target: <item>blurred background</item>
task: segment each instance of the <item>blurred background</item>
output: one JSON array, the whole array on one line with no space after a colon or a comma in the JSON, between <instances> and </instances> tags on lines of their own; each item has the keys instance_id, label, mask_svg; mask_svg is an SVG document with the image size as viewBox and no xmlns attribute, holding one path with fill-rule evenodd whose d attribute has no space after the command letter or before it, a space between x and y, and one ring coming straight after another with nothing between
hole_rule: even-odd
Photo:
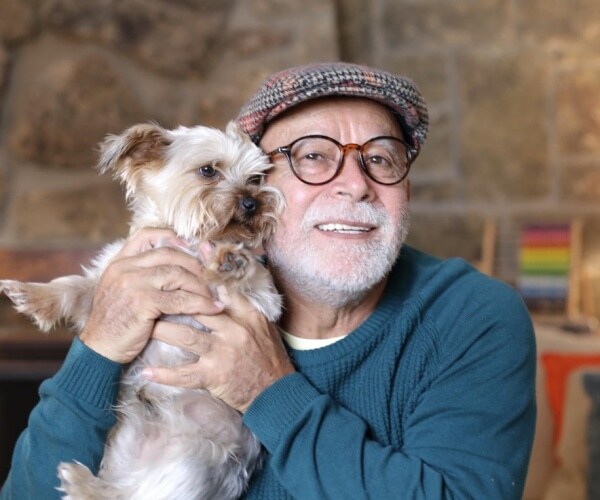
<instances>
[{"instance_id":1,"label":"blurred background","mask_svg":"<svg viewBox=\"0 0 600 500\"><path fill-rule=\"evenodd\" d=\"M480 259L485 220L493 219L497 230L494 275L511 282L516 277L519 228L525 220L569 221L576 216L584 221L583 258L586 264L600 258L600 4L595 0L370 0L85 0L0 0L0 246L27 248L78 245L96 246L126 233L128 218L119 185L95 172L95 146L108 133L117 133L135 122L154 120L167 127L200 124L223 127L268 74L283 67L315 61L344 60L372 65L412 77L420 87L431 109L430 137L411 174L413 191L411 243L441 257L460 256L472 261Z\"/></svg>"},{"instance_id":2,"label":"blurred background","mask_svg":"<svg viewBox=\"0 0 600 500\"><path fill-rule=\"evenodd\" d=\"M127 233L128 214L119 185L95 171L96 145L108 133L117 133L134 123L155 120L165 127L200 124L223 127L269 73L293 65L318 61L343 60L372 65L413 78L429 103L431 122L429 138L411 173L413 219L409 243L440 257L459 256L476 263L482 259L487 241L493 243L488 272L513 284L518 278L521 227L528 222L581 223L580 267L588 272L590 290L597 284L600 255L600 2L593 0L216 0L0 0L0 247L15 250L96 247ZM597 295L591 294L592 312L600 310ZM486 241L486 231L492 227L494 237Z\"/></svg>"}]
</instances>

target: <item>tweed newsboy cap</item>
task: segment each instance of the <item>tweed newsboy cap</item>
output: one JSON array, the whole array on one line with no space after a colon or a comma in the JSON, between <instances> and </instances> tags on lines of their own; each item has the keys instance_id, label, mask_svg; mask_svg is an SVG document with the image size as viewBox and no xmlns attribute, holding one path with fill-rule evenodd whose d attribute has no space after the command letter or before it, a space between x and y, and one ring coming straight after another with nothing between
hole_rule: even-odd
<instances>
[{"instance_id":1,"label":"tweed newsboy cap","mask_svg":"<svg viewBox=\"0 0 600 500\"><path fill-rule=\"evenodd\" d=\"M320 63L295 67L278 72L267 78L259 89L241 109L236 121L243 131L249 135L254 143L258 143L264 132L266 125L281 113L298 104L321 97L334 96L360 97L373 100L389 108L397 118L408 141L419 150L425 140L428 129L428 116L426 104L415 84L409 79L377 69L355 64L340 62Z\"/></svg>"}]
</instances>

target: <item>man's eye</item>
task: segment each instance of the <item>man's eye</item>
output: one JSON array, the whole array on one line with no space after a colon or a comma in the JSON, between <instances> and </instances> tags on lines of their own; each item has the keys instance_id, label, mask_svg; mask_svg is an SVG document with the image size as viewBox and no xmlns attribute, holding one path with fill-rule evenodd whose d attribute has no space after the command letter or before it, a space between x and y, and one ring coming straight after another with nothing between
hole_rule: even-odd
<instances>
[{"instance_id":1,"label":"man's eye","mask_svg":"<svg viewBox=\"0 0 600 500\"><path fill-rule=\"evenodd\" d=\"M201 176L207 178L211 178L217 175L217 170L211 165L206 165L202 166L197 169L197 173Z\"/></svg>"},{"instance_id":2,"label":"man's eye","mask_svg":"<svg viewBox=\"0 0 600 500\"><path fill-rule=\"evenodd\" d=\"M304 155L304 159L309 160L315 161L319 161L326 157L325 156L325 155L319 152L314 151L316 152L311 152Z\"/></svg>"},{"instance_id":3,"label":"man's eye","mask_svg":"<svg viewBox=\"0 0 600 500\"><path fill-rule=\"evenodd\" d=\"M391 161L387 158L379 155L372 155L365 159L367 164L375 166L388 167L391 165Z\"/></svg>"}]
</instances>

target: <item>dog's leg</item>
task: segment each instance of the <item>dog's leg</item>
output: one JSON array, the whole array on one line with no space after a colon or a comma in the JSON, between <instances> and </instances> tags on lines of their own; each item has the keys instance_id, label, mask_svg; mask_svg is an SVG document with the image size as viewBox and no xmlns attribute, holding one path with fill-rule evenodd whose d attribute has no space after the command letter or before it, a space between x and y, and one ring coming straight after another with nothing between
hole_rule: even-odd
<instances>
[{"instance_id":1,"label":"dog's leg","mask_svg":"<svg viewBox=\"0 0 600 500\"><path fill-rule=\"evenodd\" d=\"M81 329L88 317L96 283L95 279L77 275L58 278L47 283L22 282L11 280L0 280L0 291L6 294L13 303L18 311L31 317L42 331L48 331L63 319Z\"/></svg>"},{"instance_id":2,"label":"dog's leg","mask_svg":"<svg viewBox=\"0 0 600 500\"><path fill-rule=\"evenodd\" d=\"M60 463L58 469L58 476L61 481L59 491L66 494L62 498L66 500L125 500L118 490L92 474L88 468L79 462L73 463Z\"/></svg>"},{"instance_id":3,"label":"dog's leg","mask_svg":"<svg viewBox=\"0 0 600 500\"><path fill-rule=\"evenodd\" d=\"M256 308L267 317L268 321L277 321L281 315L282 307L282 298L275 288L270 274L266 267L258 261L252 251L240 244L225 242L217 242L205 263L207 271L207 280L217 285L225 285L228 289L237 291L245 295Z\"/></svg>"}]
</instances>

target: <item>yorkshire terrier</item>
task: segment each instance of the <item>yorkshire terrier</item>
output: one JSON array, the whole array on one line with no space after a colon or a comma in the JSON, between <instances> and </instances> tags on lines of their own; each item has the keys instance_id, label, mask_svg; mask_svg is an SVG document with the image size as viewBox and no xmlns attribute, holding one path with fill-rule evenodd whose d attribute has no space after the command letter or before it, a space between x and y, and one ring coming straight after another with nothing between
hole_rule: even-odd
<instances>
[{"instance_id":1,"label":"yorkshire terrier","mask_svg":"<svg viewBox=\"0 0 600 500\"><path fill-rule=\"evenodd\" d=\"M130 234L144 227L171 228L189 244L190 252L197 252L201 245L211 244L213 249L204 265L216 296L219 285L245 294L251 303L271 321L276 321L281 313L281 299L266 268L256 258L256 250L273 233L284 199L275 188L265 185L262 180L270 165L266 156L231 122L224 132L208 127L165 129L155 124L137 124L120 135L110 135L100 146L99 170L102 174L110 170L123 185L132 214ZM97 478L81 463L61 463L57 469L64 498L73 500L144 499L234 499L244 494L250 475L261 463L261 444L243 424L240 414L204 389L184 389L152 383L141 375L143 368L151 365L172 366L197 360L197 356L159 341L151 339L145 349L128 368L122 380L117 407L117 423L111 431ZM59 321L67 322L80 332L89 316L93 297L100 275L124 244L123 238L106 246L79 275L60 277L47 283L25 283L12 280L0 280L0 288L13 302L17 310L32 317L41 330L48 331ZM183 322L202 330L203 326L190 317L166 316L167 320Z\"/></svg>"}]
</instances>

